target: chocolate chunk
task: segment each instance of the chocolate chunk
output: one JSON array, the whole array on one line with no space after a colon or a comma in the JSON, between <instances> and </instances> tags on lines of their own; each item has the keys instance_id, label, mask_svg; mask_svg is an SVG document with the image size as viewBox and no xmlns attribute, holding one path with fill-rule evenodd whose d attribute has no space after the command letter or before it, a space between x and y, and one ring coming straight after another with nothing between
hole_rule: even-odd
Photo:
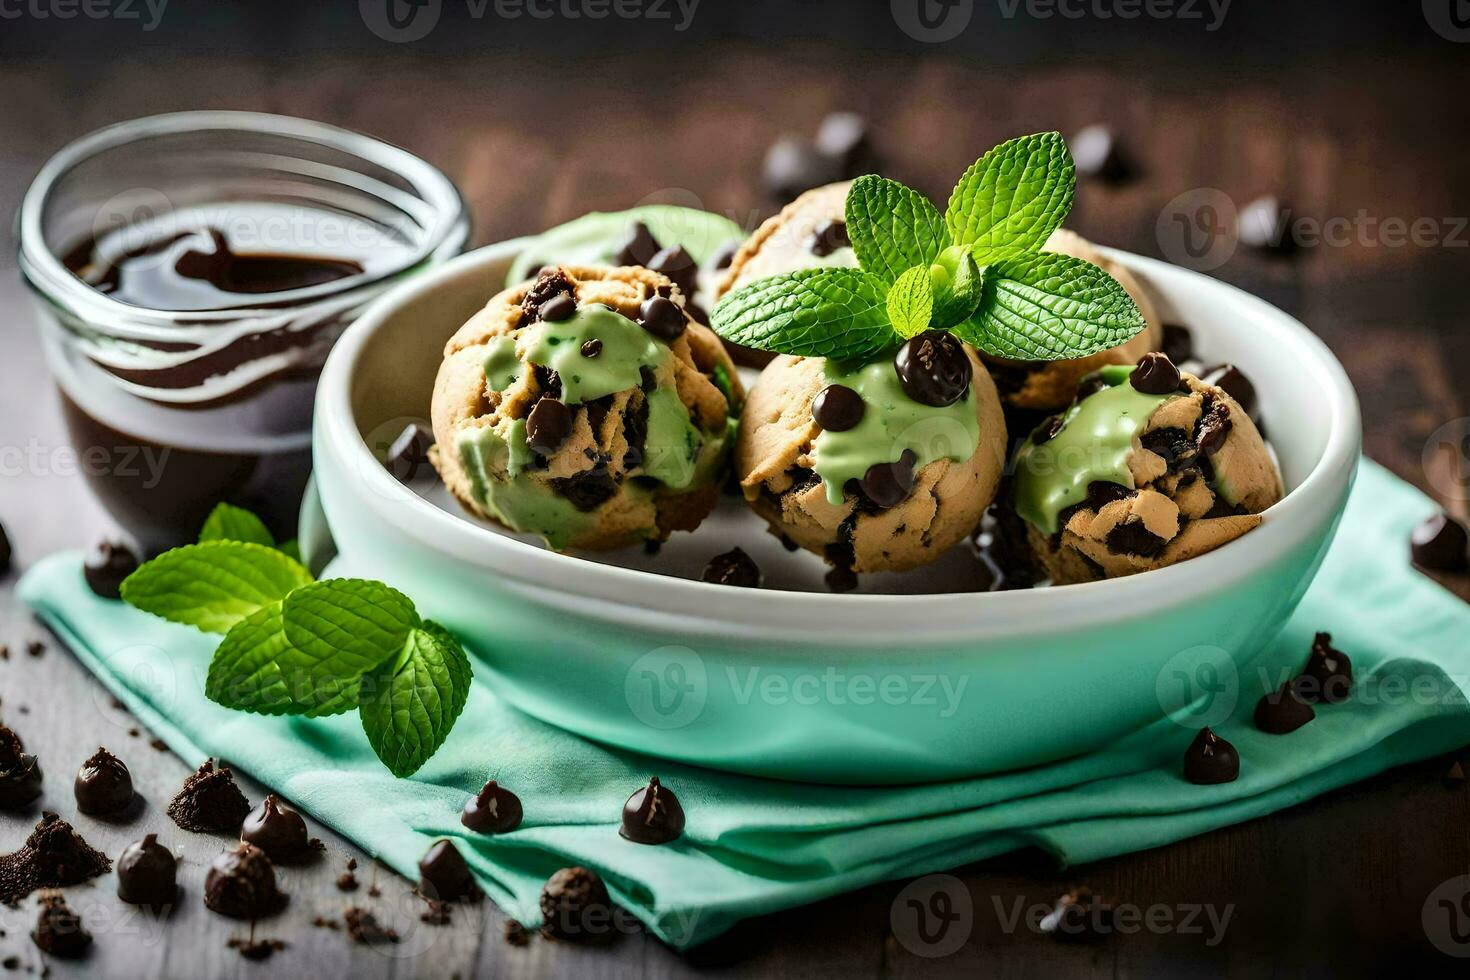
<instances>
[{"instance_id":1,"label":"chocolate chunk","mask_svg":"<svg viewBox=\"0 0 1470 980\"><path fill-rule=\"evenodd\" d=\"M736 547L711 559L702 573L702 580L709 583L750 588L758 588L761 583L761 573L755 562L740 548Z\"/></svg>"},{"instance_id":2,"label":"chocolate chunk","mask_svg":"<svg viewBox=\"0 0 1470 980\"><path fill-rule=\"evenodd\" d=\"M1085 376L1080 380L1074 398L1076 402L1080 402L1094 394L1112 387L1099 373L1094 372Z\"/></svg>"},{"instance_id":3,"label":"chocolate chunk","mask_svg":"<svg viewBox=\"0 0 1470 980\"><path fill-rule=\"evenodd\" d=\"M838 432L850 430L859 424L864 416L866 407L861 397L855 390L840 384L832 384L821 390L813 401L813 418L823 430Z\"/></svg>"},{"instance_id":4,"label":"chocolate chunk","mask_svg":"<svg viewBox=\"0 0 1470 980\"><path fill-rule=\"evenodd\" d=\"M419 862L420 881L419 892L427 898L446 903L463 899L477 900L482 893L463 857L452 841L441 838L433 844Z\"/></svg>"},{"instance_id":5,"label":"chocolate chunk","mask_svg":"<svg viewBox=\"0 0 1470 980\"><path fill-rule=\"evenodd\" d=\"M1112 906L1094 895L1088 887L1078 887L1059 897L1052 910L1040 920L1039 927L1042 932L1058 940L1086 942L1095 941L1114 931L1114 918Z\"/></svg>"},{"instance_id":6,"label":"chocolate chunk","mask_svg":"<svg viewBox=\"0 0 1470 980\"><path fill-rule=\"evenodd\" d=\"M612 498L617 492L619 483L604 466L568 477L551 479L550 484L553 490L584 513L593 511Z\"/></svg>"},{"instance_id":7,"label":"chocolate chunk","mask_svg":"<svg viewBox=\"0 0 1470 980\"><path fill-rule=\"evenodd\" d=\"M577 305L575 298L569 293L562 292L552 297L540 305L538 309L539 320L550 322L560 322L569 319L576 313Z\"/></svg>"},{"instance_id":8,"label":"chocolate chunk","mask_svg":"<svg viewBox=\"0 0 1470 980\"><path fill-rule=\"evenodd\" d=\"M880 509L889 509L906 499L912 491L915 481L915 466L918 456L911 450L905 450L899 460L891 463L877 463L869 467L860 482L862 492L873 505Z\"/></svg>"},{"instance_id":9,"label":"chocolate chunk","mask_svg":"<svg viewBox=\"0 0 1470 980\"><path fill-rule=\"evenodd\" d=\"M49 894L42 897L40 903L41 908L31 937L35 945L48 955L61 959L79 959L86 955L91 946L93 938L83 925L80 915L69 908L61 894Z\"/></svg>"},{"instance_id":10,"label":"chocolate chunk","mask_svg":"<svg viewBox=\"0 0 1470 980\"><path fill-rule=\"evenodd\" d=\"M272 862L264 851L252 844L242 843L235 848L224 852L213 860L205 881L203 899L205 906L219 914L234 918L248 920L269 915L280 908L286 898L278 890Z\"/></svg>"},{"instance_id":11,"label":"chocolate chunk","mask_svg":"<svg viewBox=\"0 0 1470 980\"><path fill-rule=\"evenodd\" d=\"M815 229L813 235L808 244L809 251L814 255L820 257L827 257L839 249L852 246L845 221L838 220L824 220Z\"/></svg>"},{"instance_id":12,"label":"chocolate chunk","mask_svg":"<svg viewBox=\"0 0 1470 980\"><path fill-rule=\"evenodd\" d=\"M65 821L52 812L45 812L19 850L0 858L0 904L11 904L33 891L43 888L55 888L78 884L108 872L113 865L105 854L93 848Z\"/></svg>"},{"instance_id":13,"label":"chocolate chunk","mask_svg":"<svg viewBox=\"0 0 1470 980\"><path fill-rule=\"evenodd\" d=\"M231 769L222 766L216 769L212 759L202 764L197 771L186 779L181 789L167 807L167 814L183 829L196 832L212 832L237 833L252 807L236 785Z\"/></svg>"},{"instance_id":14,"label":"chocolate chunk","mask_svg":"<svg viewBox=\"0 0 1470 980\"><path fill-rule=\"evenodd\" d=\"M157 836L151 833L124 850L117 861L118 895L123 902L136 905L163 906L173 905L177 896L177 862L174 854L157 842Z\"/></svg>"},{"instance_id":15,"label":"chocolate chunk","mask_svg":"<svg viewBox=\"0 0 1470 980\"><path fill-rule=\"evenodd\" d=\"M1205 383L1222 389L1232 398L1249 414L1254 411L1256 403L1256 394L1254 386L1244 374L1234 364L1224 363L1207 370L1201 380Z\"/></svg>"},{"instance_id":16,"label":"chocolate chunk","mask_svg":"<svg viewBox=\"0 0 1470 980\"><path fill-rule=\"evenodd\" d=\"M661 249L662 247L644 222L639 221L634 223L629 237L615 254L616 264L623 266L646 266Z\"/></svg>"},{"instance_id":17,"label":"chocolate chunk","mask_svg":"<svg viewBox=\"0 0 1470 980\"><path fill-rule=\"evenodd\" d=\"M560 398L562 389L560 377L557 372L540 365L533 365L533 376L536 382L537 390L544 396L556 399Z\"/></svg>"},{"instance_id":18,"label":"chocolate chunk","mask_svg":"<svg viewBox=\"0 0 1470 980\"><path fill-rule=\"evenodd\" d=\"M643 302L640 309L638 322L651 334L661 340L671 343L684 333L687 328L687 318L679 306L670 299L659 296L655 296Z\"/></svg>"},{"instance_id":19,"label":"chocolate chunk","mask_svg":"<svg viewBox=\"0 0 1470 980\"><path fill-rule=\"evenodd\" d=\"M1055 438L1064 427L1066 419L1065 414L1057 414L1048 418L1034 430L1031 436L1031 440L1034 445L1041 445Z\"/></svg>"},{"instance_id":20,"label":"chocolate chunk","mask_svg":"<svg viewBox=\"0 0 1470 980\"><path fill-rule=\"evenodd\" d=\"M1229 409L1226 403L1211 400L1196 425L1196 440L1200 454L1207 456L1213 455L1223 448L1233 427Z\"/></svg>"},{"instance_id":21,"label":"chocolate chunk","mask_svg":"<svg viewBox=\"0 0 1470 980\"><path fill-rule=\"evenodd\" d=\"M611 937L612 902L606 886L596 873L584 867L576 866L559 870L547 880L540 897L540 906L543 917L543 932L551 937L576 942L597 942Z\"/></svg>"},{"instance_id":22,"label":"chocolate chunk","mask_svg":"<svg viewBox=\"0 0 1470 980\"><path fill-rule=\"evenodd\" d=\"M1067 143L1075 164L1076 171L1080 176L1096 178L1108 183L1122 183L1131 176L1131 169L1112 128L1102 124L1093 124L1080 129Z\"/></svg>"},{"instance_id":23,"label":"chocolate chunk","mask_svg":"<svg viewBox=\"0 0 1470 980\"><path fill-rule=\"evenodd\" d=\"M697 287L698 265L688 251L678 244L661 250L645 265L649 270L660 273L675 283L686 301L694 297Z\"/></svg>"},{"instance_id":24,"label":"chocolate chunk","mask_svg":"<svg viewBox=\"0 0 1470 980\"><path fill-rule=\"evenodd\" d=\"M1091 481L1088 485L1088 492L1084 503L1090 510L1099 511L1109 503L1127 499L1134 495L1136 491L1128 487L1108 481Z\"/></svg>"},{"instance_id":25,"label":"chocolate chunk","mask_svg":"<svg viewBox=\"0 0 1470 980\"><path fill-rule=\"evenodd\" d=\"M1463 572L1470 568L1470 536L1462 522L1442 511L1416 526L1411 533L1411 556L1414 563L1426 570L1452 573Z\"/></svg>"},{"instance_id":26,"label":"chocolate chunk","mask_svg":"<svg viewBox=\"0 0 1470 980\"><path fill-rule=\"evenodd\" d=\"M1254 713L1254 723L1259 730L1272 734L1286 734L1294 731L1314 719L1315 711L1301 696L1293 683L1287 683L1276 691L1265 695L1258 701Z\"/></svg>"},{"instance_id":27,"label":"chocolate chunk","mask_svg":"<svg viewBox=\"0 0 1470 980\"><path fill-rule=\"evenodd\" d=\"M783 136L770 146L765 157L763 167L763 182L769 194L781 203L790 201L806 190L839 180L842 176L842 163L822 153L806 140L790 136Z\"/></svg>"},{"instance_id":28,"label":"chocolate chunk","mask_svg":"<svg viewBox=\"0 0 1470 980\"><path fill-rule=\"evenodd\" d=\"M564 403L554 398L542 396L526 418L526 440L528 447L538 454L548 457L554 455L571 434L574 412Z\"/></svg>"},{"instance_id":29,"label":"chocolate chunk","mask_svg":"<svg viewBox=\"0 0 1470 980\"><path fill-rule=\"evenodd\" d=\"M839 111L828 114L819 125L814 142L815 150L838 168L843 176L849 177L856 176L870 155L869 133L866 119L858 113L849 111Z\"/></svg>"},{"instance_id":30,"label":"chocolate chunk","mask_svg":"<svg viewBox=\"0 0 1470 980\"><path fill-rule=\"evenodd\" d=\"M1347 655L1331 646L1331 633L1319 632L1314 637L1308 657L1301 674L1294 683L1293 688L1303 700L1309 702L1341 703L1347 699L1351 690L1353 679L1351 660Z\"/></svg>"},{"instance_id":31,"label":"chocolate chunk","mask_svg":"<svg viewBox=\"0 0 1470 980\"><path fill-rule=\"evenodd\" d=\"M531 933L522 923L514 919L507 919L504 924L503 929L504 940L508 945L519 948L529 945Z\"/></svg>"},{"instance_id":32,"label":"chocolate chunk","mask_svg":"<svg viewBox=\"0 0 1470 980\"><path fill-rule=\"evenodd\" d=\"M267 795L263 803L246 817L241 827L241 841L257 846L274 861L288 862L301 860L313 852L306 824L300 813L284 804L278 795L272 793Z\"/></svg>"},{"instance_id":33,"label":"chocolate chunk","mask_svg":"<svg viewBox=\"0 0 1470 980\"><path fill-rule=\"evenodd\" d=\"M661 784L657 776L650 778L648 785L634 792L627 800L623 809L620 836L636 843L655 845L676 840L682 833L685 825L685 814L681 804L673 792Z\"/></svg>"},{"instance_id":34,"label":"chocolate chunk","mask_svg":"<svg viewBox=\"0 0 1470 980\"><path fill-rule=\"evenodd\" d=\"M479 833L490 834L508 833L520 826L523 818L523 807L518 795L500 786L495 780L489 780L476 795L468 800L463 808L461 822L464 826Z\"/></svg>"},{"instance_id":35,"label":"chocolate chunk","mask_svg":"<svg viewBox=\"0 0 1470 980\"><path fill-rule=\"evenodd\" d=\"M420 476L433 473L429 460L429 452L434 442L433 434L425 427L417 423L409 423L390 445L385 461L386 468L401 482L408 483Z\"/></svg>"},{"instance_id":36,"label":"chocolate chunk","mask_svg":"<svg viewBox=\"0 0 1470 980\"><path fill-rule=\"evenodd\" d=\"M927 330L905 342L895 356L894 365L901 384L906 394L916 402L933 407L943 407L956 403L964 397L972 377L972 365L960 341L947 331Z\"/></svg>"},{"instance_id":37,"label":"chocolate chunk","mask_svg":"<svg viewBox=\"0 0 1470 980\"><path fill-rule=\"evenodd\" d=\"M711 258L709 264L713 270L722 270L728 268L732 263L735 256L739 250L741 243L737 241L732 241L720 246Z\"/></svg>"},{"instance_id":38,"label":"chocolate chunk","mask_svg":"<svg viewBox=\"0 0 1470 980\"><path fill-rule=\"evenodd\" d=\"M1184 363L1193 357L1193 345L1192 334L1189 328L1181 325L1165 324L1163 327L1162 352L1176 365Z\"/></svg>"},{"instance_id":39,"label":"chocolate chunk","mask_svg":"<svg viewBox=\"0 0 1470 980\"><path fill-rule=\"evenodd\" d=\"M87 554L84 565L84 578L89 587L96 595L109 599L119 599L122 582L138 568L140 563L138 556L125 544L119 541L104 540L93 546Z\"/></svg>"},{"instance_id":40,"label":"chocolate chunk","mask_svg":"<svg viewBox=\"0 0 1470 980\"><path fill-rule=\"evenodd\" d=\"M361 945L377 945L398 943L400 939L398 932L383 925L370 910L361 907L353 906L346 909L343 914L343 921L348 935L352 942Z\"/></svg>"},{"instance_id":41,"label":"chocolate chunk","mask_svg":"<svg viewBox=\"0 0 1470 980\"><path fill-rule=\"evenodd\" d=\"M1186 751L1184 758L1184 775L1189 782L1199 785L1211 785L1231 782L1238 778L1240 763L1237 751L1231 743L1219 737L1209 727L1201 729Z\"/></svg>"},{"instance_id":42,"label":"chocolate chunk","mask_svg":"<svg viewBox=\"0 0 1470 980\"><path fill-rule=\"evenodd\" d=\"M649 413L649 406L646 399L642 399L634 409L623 413L623 434L627 446L622 462L622 467L625 472L634 470L641 465L646 441Z\"/></svg>"},{"instance_id":43,"label":"chocolate chunk","mask_svg":"<svg viewBox=\"0 0 1470 980\"><path fill-rule=\"evenodd\" d=\"M1133 519L1116 525L1107 533L1105 541L1110 551L1115 554L1134 554L1146 557L1154 557L1161 553L1168 544L1167 540L1149 530L1142 519Z\"/></svg>"},{"instance_id":44,"label":"chocolate chunk","mask_svg":"<svg viewBox=\"0 0 1470 980\"><path fill-rule=\"evenodd\" d=\"M584 342L580 349L583 357L591 359L599 356L603 349L603 343L601 339L595 338L591 338Z\"/></svg>"},{"instance_id":45,"label":"chocolate chunk","mask_svg":"<svg viewBox=\"0 0 1470 980\"><path fill-rule=\"evenodd\" d=\"M1236 232L1238 241L1247 247L1267 252L1284 253L1292 251L1295 243L1291 235L1291 221L1289 209L1273 196L1268 195L1253 200L1241 208L1236 218Z\"/></svg>"},{"instance_id":46,"label":"chocolate chunk","mask_svg":"<svg viewBox=\"0 0 1470 980\"><path fill-rule=\"evenodd\" d=\"M100 749L80 767L74 782L74 793L79 811L90 816L118 816L131 807L135 796L130 772L123 762L104 748Z\"/></svg>"},{"instance_id":47,"label":"chocolate chunk","mask_svg":"<svg viewBox=\"0 0 1470 980\"><path fill-rule=\"evenodd\" d=\"M1168 472L1178 472L1195 458L1197 450L1192 433L1176 427L1165 427L1146 432L1140 438L1141 446L1165 460Z\"/></svg>"},{"instance_id":48,"label":"chocolate chunk","mask_svg":"<svg viewBox=\"0 0 1470 980\"><path fill-rule=\"evenodd\" d=\"M518 325L525 325L536 321L540 316L542 307L558 295L567 295L575 299L575 288L573 282L560 268L552 267L543 269L523 299L521 305L522 315Z\"/></svg>"},{"instance_id":49,"label":"chocolate chunk","mask_svg":"<svg viewBox=\"0 0 1470 980\"><path fill-rule=\"evenodd\" d=\"M42 788L42 773L36 757L25 752L20 737L8 727L0 726L0 810L12 811L24 808L40 795Z\"/></svg>"},{"instance_id":50,"label":"chocolate chunk","mask_svg":"<svg viewBox=\"0 0 1470 980\"><path fill-rule=\"evenodd\" d=\"M1166 395L1178 391L1182 379L1179 371L1170 358L1160 353L1147 353L1139 360L1137 367L1129 374L1129 383L1139 392L1152 395Z\"/></svg>"}]
</instances>

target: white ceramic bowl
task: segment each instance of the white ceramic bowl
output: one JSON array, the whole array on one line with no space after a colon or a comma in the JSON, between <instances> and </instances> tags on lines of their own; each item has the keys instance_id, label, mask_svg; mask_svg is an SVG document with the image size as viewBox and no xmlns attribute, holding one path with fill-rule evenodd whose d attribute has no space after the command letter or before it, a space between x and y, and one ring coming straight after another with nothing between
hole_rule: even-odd
<instances>
[{"instance_id":1,"label":"white ceramic bowl","mask_svg":"<svg viewBox=\"0 0 1470 980\"><path fill-rule=\"evenodd\" d=\"M381 298L341 339L324 369L316 408L315 464L322 509L341 553L333 572L382 578L409 593L425 613L457 631L482 661L481 675L517 707L588 737L662 757L761 775L840 783L916 782L1010 769L1077 754L1210 696L1208 680L1240 669L1283 624L1308 584L1336 528L1360 452L1360 421L1354 391L1327 347L1296 320L1241 290L1155 260L1114 252L1157 295L1166 321L1188 324L1204 359L1237 363L1253 381L1289 493L1252 533L1195 560L1151 573L1091 584L1019 592L885 595L737 589L556 553L476 521L443 500L404 488L377 460L405 419L425 419L444 340L497 290L521 243L513 240L462 256ZM627 559L688 574L688 554L712 555L735 544L770 555L761 523L732 515L707 526L656 558Z\"/></svg>"}]
</instances>

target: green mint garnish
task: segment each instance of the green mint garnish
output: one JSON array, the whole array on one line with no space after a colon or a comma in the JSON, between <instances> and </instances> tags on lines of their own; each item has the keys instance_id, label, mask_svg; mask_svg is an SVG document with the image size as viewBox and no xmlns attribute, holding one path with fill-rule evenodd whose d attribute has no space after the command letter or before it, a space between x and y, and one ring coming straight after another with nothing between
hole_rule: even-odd
<instances>
[{"instance_id":1,"label":"green mint garnish","mask_svg":"<svg viewBox=\"0 0 1470 980\"><path fill-rule=\"evenodd\" d=\"M712 326L720 336L735 343L779 353L864 360L889 351L925 328L950 329L963 340L992 355L1033 360L1078 358L1122 343L1145 327L1143 317L1126 291L1101 268L1077 259L1040 253L1041 248L1066 217L1075 196L1075 166L1059 133L1046 133L1014 139L993 149L969 167L954 189L944 216L919 193L897 182L872 175L855 180L844 205L848 231L861 270L828 268L805 270L758 280L726 296L712 312Z\"/></svg>"},{"instance_id":2,"label":"green mint garnish","mask_svg":"<svg viewBox=\"0 0 1470 980\"><path fill-rule=\"evenodd\" d=\"M443 743L466 701L471 673L469 661L455 638L441 626L421 620L410 599L381 582L353 579L315 580L295 558L266 544L270 534L253 514L223 505L209 517L199 543L172 550L144 564L123 583L123 599L138 608L174 622L225 634L209 666L205 695L228 708L271 715L326 716L358 709L370 744L393 773L401 778L417 771Z\"/></svg>"}]
</instances>

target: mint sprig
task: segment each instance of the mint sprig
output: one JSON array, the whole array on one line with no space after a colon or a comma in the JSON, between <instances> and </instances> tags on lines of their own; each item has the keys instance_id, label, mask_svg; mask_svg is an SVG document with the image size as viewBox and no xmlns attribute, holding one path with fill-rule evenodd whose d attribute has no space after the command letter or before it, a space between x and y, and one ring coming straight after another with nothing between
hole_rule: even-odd
<instances>
[{"instance_id":1,"label":"mint sprig","mask_svg":"<svg viewBox=\"0 0 1470 980\"><path fill-rule=\"evenodd\" d=\"M1122 343L1145 327L1143 316L1121 285L1101 268L1079 259L1039 252L1048 238L1063 222L1075 198L1075 166L1059 133L1043 133L1008 141L982 156L959 179L943 216L921 194L897 182L871 174L855 180L845 202L846 225L860 269L816 268L760 279L724 297L712 312L712 326L721 337L748 347L802 356L865 359L887 352L924 329L948 329L972 345L995 356L1041 360L1075 359Z\"/></svg>"},{"instance_id":2,"label":"mint sprig","mask_svg":"<svg viewBox=\"0 0 1470 980\"><path fill-rule=\"evenodd\" d=\"M263 714L317 717L358 709L369 743L394 775L406 777L420 769L446 739L468 696L472 667L455 637L442 627L421 619L408 597L380 582L357 579L315 580L295 558L271 546L266 526L247 511L221 505L205 524L201 543L174 549L142 565L121 587L125 601L166 620L225 635L211 661L205 684L205 696L227 708Z\"/></svg>"}]
</instances>

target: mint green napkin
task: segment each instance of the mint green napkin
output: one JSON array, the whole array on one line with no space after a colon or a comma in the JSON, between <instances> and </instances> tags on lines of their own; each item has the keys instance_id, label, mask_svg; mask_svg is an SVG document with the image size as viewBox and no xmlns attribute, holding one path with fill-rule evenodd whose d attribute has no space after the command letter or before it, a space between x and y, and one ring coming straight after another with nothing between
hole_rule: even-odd
<instances>
[{"instance_id":1,"label":"mint green napkin","mask_svg":"<svg viewBox=\"0 0 1470 980\"><path fill-rule=\"evenodd\" d=\"M210 755L226 758L405 875L415 876L417 861L434 838L454 836L493 900L528 925L539 921L538 896L545 879L559 867L579 863L601 872L617 899L661 939L681 948L707 940L738 921L888 879L942 870L1032 844L1074 864L1150 847L1276 811L1354 780L1470 742L1470 713L1462 686L1470 671L1470 607L1412 569L1406 557L1408 530L1435 509L1428 498L1365 461L1335 545L1296 615L1258 665L1245 673L1233 717L1216 729L1236 745L1243 760L1240 780L1213 788L1189 785L1180 776L1180 756L1195 732L1165 720L1087 756L1040 768L946 784L904 788L840 788L767 781L669 763L593 744L510 709L483 683L476 682L463 715L445 747L413 780L396 780L376 761L354 715L317 720L260 717L227 711L202 697L203 679L215 639L97 598L84 586L77 553L54 555L31 569L20 586L22 596L114 694L192 766ZM1257 697L1300 667L1316 630L1329 630L1354 663L1358 686L1348 704L1320 707L1316 721L1285 737L1260 734L1249 721ZM652 774L656 774L682 798L689 818L684 838L654 848L623 841L616 831L623 801ZM526 822L514 833L494 838L469 834L457 820L463 801L492 774L524 800Z\"/></svg>"}]
</instances>

